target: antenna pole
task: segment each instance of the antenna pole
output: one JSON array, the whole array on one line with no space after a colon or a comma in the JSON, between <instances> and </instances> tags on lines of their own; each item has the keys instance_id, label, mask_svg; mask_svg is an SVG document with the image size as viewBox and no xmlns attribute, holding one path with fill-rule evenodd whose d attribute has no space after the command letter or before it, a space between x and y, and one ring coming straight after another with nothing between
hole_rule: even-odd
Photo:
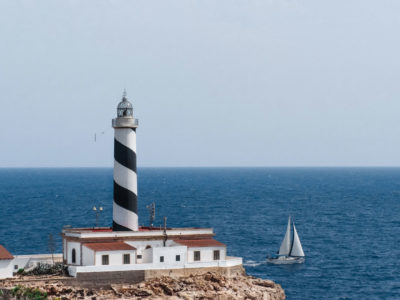
<instances>
[{"instance_id":1,"label":"antenna pole","mask_svg":"<svg viewBox=\"0 0 400 300\"><path fill-rule=\"evenodd\" d=\"M166 242L168 238L167 235L167 217L164 217L164 233L163 231L164 239L163 244L164 248L166 246Z\"/></svg>"},{"instance_id":2,"label":"antenna pole","mask_svg":"<svg viewBox=\"0 0 400 300\"><path fill-rule=\"evenodd\" d=\"M155 218L155 202L154 202L151 204L146 206L149 211L149 226L152 230L153 227L153 225Z\"/></svg>"}]
</instances>

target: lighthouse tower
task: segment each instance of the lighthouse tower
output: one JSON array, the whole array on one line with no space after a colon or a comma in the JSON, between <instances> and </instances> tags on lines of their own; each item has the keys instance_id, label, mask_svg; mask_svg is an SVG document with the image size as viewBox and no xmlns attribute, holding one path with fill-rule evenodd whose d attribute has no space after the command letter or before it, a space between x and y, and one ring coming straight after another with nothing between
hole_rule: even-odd
<instances>
[{"instance_id":1,"label":"lighthouse tower","mask_svg":"<svg viewBox=\"0 0 400 300\"><path fill-rule=\"evenodd\" d=\"M136 147L136 129L138 126L138 120L133 117L133 109L132 105L128 100L126 96L126 92L124 92L122 99L117 108L117 117L111 121L115 132L114 137L114 191L113 214L113 231L138 231L137 189Z\"/></svg>"}]
</instances>

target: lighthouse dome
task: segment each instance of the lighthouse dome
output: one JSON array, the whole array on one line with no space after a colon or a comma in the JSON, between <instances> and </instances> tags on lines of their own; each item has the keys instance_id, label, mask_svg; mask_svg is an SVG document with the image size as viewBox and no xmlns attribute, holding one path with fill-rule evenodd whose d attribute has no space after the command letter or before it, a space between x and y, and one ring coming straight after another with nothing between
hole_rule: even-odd
<instances>
[{"instance_id":1,"label":"lighthouse dome","mask_svg":"<svg viewBox=\"0 0 400 300\"><path fill-rule=\"evenodd\" d=\"M123 94L122 101L118 104L117 111L117 116L120 117L133 117L133 107L131 103L128 100L126 96L126 93Z\"/></svg>"}]
</instances>

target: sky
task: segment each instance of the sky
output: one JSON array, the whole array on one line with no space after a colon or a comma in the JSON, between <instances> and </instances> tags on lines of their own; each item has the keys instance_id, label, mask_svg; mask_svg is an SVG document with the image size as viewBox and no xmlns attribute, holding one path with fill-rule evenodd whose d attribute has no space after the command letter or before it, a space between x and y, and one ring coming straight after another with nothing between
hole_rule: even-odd
<instances>
[{"instance_id":1,"label":"sky","mask_svg":"<svg viewBox=\"0 0 400 300\"><path fill-rule=\"evenodd\" d=\"M116 116L116 108L125 87L140 124L137 133L138 167L228 166L400 166L400 34L400 1L374 0L217 0L84 0L1 0L0 5L0 167L111 167L113 163L113 131L110 120Z\"/></svg>"}]
</instances>

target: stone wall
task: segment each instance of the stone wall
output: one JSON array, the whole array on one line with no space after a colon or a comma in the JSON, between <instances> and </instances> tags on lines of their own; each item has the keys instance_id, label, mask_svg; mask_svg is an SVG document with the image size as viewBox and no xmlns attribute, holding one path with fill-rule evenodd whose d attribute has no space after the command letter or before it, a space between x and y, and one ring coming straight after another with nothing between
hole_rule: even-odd
<instances>
[{"instance_id":1,"label":"stone wall","mask_svg":"<svg viewBox=\"0 0 400 300\"><path fill-rule=\"evenodd\" d=\"M153 278L164 276L168 276L176 278L185 277L192 275L199 275L211 272L228 277L232 277L246 274L241 264L240 266L228 267L195 268L177 269L153 270L122 271L106 272L98 272L78 273L76 278L66 278L61 281L66 285L83 288L108 288L113 284L129 284L138 283Z\"/></svg>"},{"instance_id":2,"label":"stone wall","mask_svg":"<svg viewBox=\"0 0 400 300\"><path fill-rule=\"evenodd\" d=\"M245 271L242 265L237 266L229 267L220 267L198 268L189 268L177 269L155 270L145 270L145 280L157 277L164 276L177 277L175 278L182 277L186 277L192 275L199 275L204 274L210 272L222 275L227 277L231 277L239 275L244 275Z\"/></svg>"},{"instance_id":3,"label":"stone wall","mask_svg":"<svg viewBox=\"0 0 400 300\"><path fill-rule=\"evenodd\" d=\"M78 273L76 278L67 278L62 280L64 284L76 287L87 288L94 288L111 287L112 284L135 283L139 283L145 280L145 272L142 270L138 270L134 271L125 271L103 272Z\"/></svg>"}]
</instances>

